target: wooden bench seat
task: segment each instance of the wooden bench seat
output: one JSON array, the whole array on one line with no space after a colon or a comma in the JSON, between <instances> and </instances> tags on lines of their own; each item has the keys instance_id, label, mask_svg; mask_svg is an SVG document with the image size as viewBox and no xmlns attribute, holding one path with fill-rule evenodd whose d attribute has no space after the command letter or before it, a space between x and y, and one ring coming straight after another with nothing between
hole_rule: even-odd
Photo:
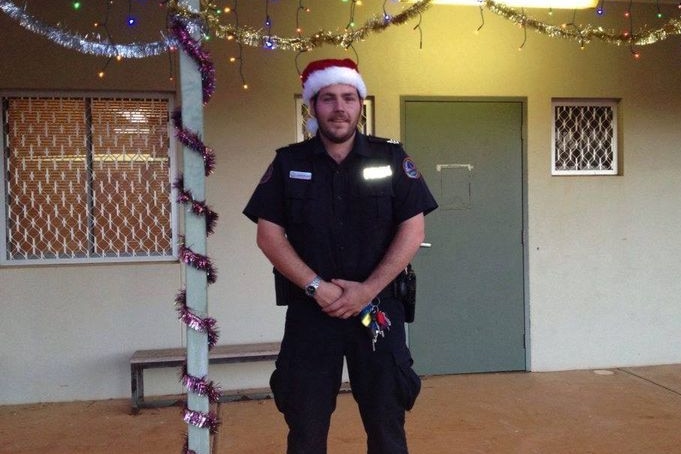
<instances>
[{"instance_id":1,"label":"wooden bench seat","mask_svg":"<svg viewBox=\"0 0 681 454\"><path fill-rule=\"evenodd\" d=\"M177 400L169 401L161 401L145 402L144 397L144 370L154 368L180 367L186 362L186 348L168 348L166 349L142 350L135 351L130 359L132 412L136 413L140 408L174 404ZM209 364L217 364L275 360L280 350L280 342L262 343L215 346L209 353ZM229 395L232 400L236 397L232 391ZM262 389L257 393L262 395Z\"/></svg>"}]
</instances>

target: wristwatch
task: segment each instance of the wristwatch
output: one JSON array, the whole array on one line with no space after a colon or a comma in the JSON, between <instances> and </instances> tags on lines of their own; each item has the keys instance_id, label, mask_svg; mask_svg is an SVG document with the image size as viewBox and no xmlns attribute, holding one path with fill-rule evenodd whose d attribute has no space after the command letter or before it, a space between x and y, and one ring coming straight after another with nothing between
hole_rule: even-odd
<instances>
[{"instance_id":1,"label":"wristwatch","mask_svg":"<svg viewBox=\"0 0 681 454\"><path fill-rule=\"evenodd\" d=\"M305 286L305 291L306 295L312 298L314 298L316 292L321 282L321 277L317 275L318 276L315 276L313 280Z\"/></svg>"}]
</instances>

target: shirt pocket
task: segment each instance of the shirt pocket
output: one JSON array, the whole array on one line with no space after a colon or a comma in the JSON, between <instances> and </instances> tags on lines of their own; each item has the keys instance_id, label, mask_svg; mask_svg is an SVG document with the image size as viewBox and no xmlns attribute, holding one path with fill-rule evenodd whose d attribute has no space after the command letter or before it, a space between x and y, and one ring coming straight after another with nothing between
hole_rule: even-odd
<instances>
[{"instance_id":1,"label":"shirt pocket","mask_svg":"<svg viewBox=\"0 0 681 454\"><path fill-rule=\"evenodd\" d=\"M355 206L360 207L363 218L369 226L373 225L392 222L393 212L392 206L393 196L392 184L390 179L380 181L366 182L357 186L353 194Z\"/></svg>"},{"instance_id":2,"label":"shirt pocket","mask_svg":"<svg viewBox=\"0 0 681 454\"><path fill-rule=\"evenodd\" d=\"M287 221L288 219L289 224L298 224L305 223L311 212L312 197L311 184L311 180L291 180L286 187Z\"/></svg>"}]
</instances>

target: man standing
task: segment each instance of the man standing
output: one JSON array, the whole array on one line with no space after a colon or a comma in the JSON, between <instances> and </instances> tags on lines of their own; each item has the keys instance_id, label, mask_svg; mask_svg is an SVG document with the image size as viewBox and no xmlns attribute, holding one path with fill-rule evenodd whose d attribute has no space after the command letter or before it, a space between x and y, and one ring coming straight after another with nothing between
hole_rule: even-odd
<instances>
[{"instance_id":1,"label":"man standing","mask_svg":"<svg viewBox=\"0 0 681 454\"><path fill-rule=\"evenodd\" d=\"M288 304L282 347L270 382L277 407L283 413L289 428L288 454L326 454L328 432L342 378L343 358L347 361L350 383L367 435L367 453L372 454L399 454L408 452L404 428L405 411L411 409L420 390L420 380L413 370L411 356L406 344L404 306L395 291L394 280L405 269L424 239L424 215L436 208L436 203L412 160L396 142L362 135L357 128L367 90L354 62L346 60L321 60L310 63L302 74L303 98L313 117L307 127L317 134L309 140L279 149L244 210L244 214L257 223L257 244L274 266L278 304Z\"/></svg>"}]
</instances>

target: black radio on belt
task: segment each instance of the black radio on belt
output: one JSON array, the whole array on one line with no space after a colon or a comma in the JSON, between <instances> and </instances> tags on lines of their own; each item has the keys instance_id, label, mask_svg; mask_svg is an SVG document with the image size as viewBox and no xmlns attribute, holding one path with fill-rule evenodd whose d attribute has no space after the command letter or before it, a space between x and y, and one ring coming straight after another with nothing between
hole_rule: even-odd
<instances>
[{"instance_id":1,"label":"black radio on belt","mask_svg":"<svg viewBox=\"0 0 681 454\"><path fill-rule=\"evenodd\" d=\"M416 290L416 275L411 264L408 264L406 268L398 275L394 282L394 286L395 296L403 302L405 313L405 322L410 323L414 322L415 314Z\"/></svg>"}]
</instances>

